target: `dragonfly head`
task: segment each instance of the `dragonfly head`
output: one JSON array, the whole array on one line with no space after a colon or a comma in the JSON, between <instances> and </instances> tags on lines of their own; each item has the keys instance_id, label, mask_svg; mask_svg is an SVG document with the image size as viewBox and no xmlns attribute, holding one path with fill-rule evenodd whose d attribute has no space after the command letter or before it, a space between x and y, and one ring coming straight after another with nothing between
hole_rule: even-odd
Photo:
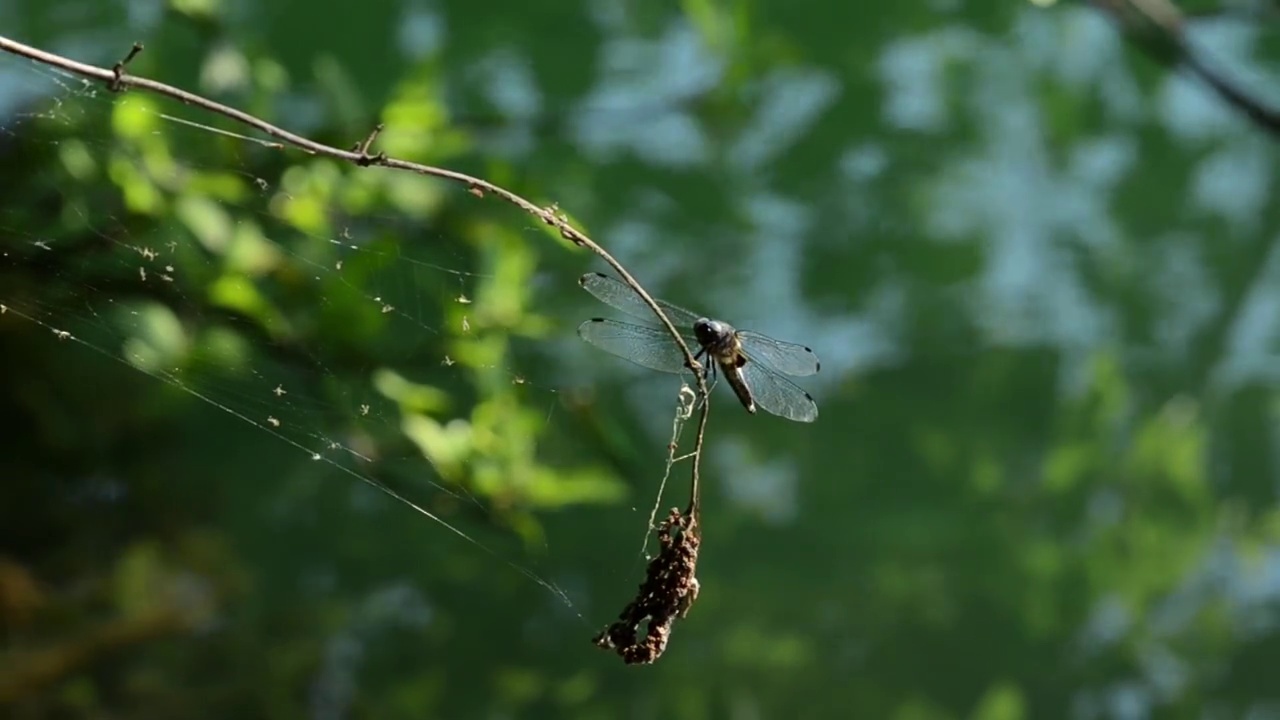
<instances>
[{"instance_id":1,"label":"dragonfly head","mask_svg":"<svg viewBox=\"0 0 1280 720\"><path fill-rule=\"evenodd\" d=\"M714 355L723 355L732 345L736 332L733 327L724 322L703 317L698 319L693 326L694 334L700 345Z\"/></svg>"}]
</instances>

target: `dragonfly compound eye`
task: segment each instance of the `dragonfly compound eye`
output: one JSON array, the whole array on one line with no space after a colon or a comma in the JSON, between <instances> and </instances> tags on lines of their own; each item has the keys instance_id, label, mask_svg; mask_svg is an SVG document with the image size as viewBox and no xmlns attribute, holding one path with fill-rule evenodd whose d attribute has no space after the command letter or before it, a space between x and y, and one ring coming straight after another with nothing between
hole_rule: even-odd
<instances>
[{"instance_id":1,"label":"dragonfly compound eye","mask_svg":"<svg viewBox=\"0 0 1280 720\"><path fill-rule=\"evenodd\" d=\"M699 318L694 324L694 333L699 343L705 347L718 344L723 341L729 332L727 327L723 322L706 318Z\"/></svg>"}]
</instances>

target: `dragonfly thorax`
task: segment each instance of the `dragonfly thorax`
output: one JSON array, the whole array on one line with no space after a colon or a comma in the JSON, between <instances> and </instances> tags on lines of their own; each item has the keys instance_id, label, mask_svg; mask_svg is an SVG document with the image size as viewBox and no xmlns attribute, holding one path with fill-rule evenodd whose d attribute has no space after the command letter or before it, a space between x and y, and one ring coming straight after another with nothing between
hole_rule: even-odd
<instances>
[{"instance_id":1,"label":"dragonfly thorax","mask_svg":"<svg viewBox=\"0 0 1280 720\"><path fill-rule=\"evenodd\" d=\"M694 324L693 328L695 336L700 345L712 356L723 357L732 354L736 346L736 329L724 322L703 317L698 319Z\"/></svg>"}]
</instances>

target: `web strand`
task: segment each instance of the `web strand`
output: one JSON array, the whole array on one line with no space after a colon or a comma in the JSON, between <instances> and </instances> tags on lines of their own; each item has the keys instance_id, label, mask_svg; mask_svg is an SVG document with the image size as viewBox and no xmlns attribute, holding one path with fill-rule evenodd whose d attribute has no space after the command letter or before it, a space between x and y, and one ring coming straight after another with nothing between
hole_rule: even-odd
<instances>
[{"instance_id":1,"label":"web strand","mask_svg":"<svg viewBox=\"0 0 1280 720\"><path fill-rule=\"evenodd\" d=\"M17 278L41 267L49 280L36 287L5 286L0 295L0 315L41 326L59 340L89 349L174 388L379 491L497 559L547 591L582 620L567 592L532 569L503 555L457 525L359 468L380 463L379 451L365 449L360 438L367 433L388 437L400 434L400 410L369 385L352 383L361 367L371 371L385 360L340 359L342 354L310 346L289 319L260 325L241 308L213 306L193 292L222 273L244 226L229 227L223 237L199 238L178 225L135 237L134 220L125 212L82 207L70 202L74 190L65 187L53 193L72 221L68 235L42 235L15 204L0 211L0 232L11 240L0 251L0 274L11 269ZM312 201L249 170L248 159L239 167L199 162L194 156L216 135L238 143L255 139L132 104L176 133L191 136L171 144L194 152L177 158L177 170L239 177L255 192L238 198L224 196L203 211L241 213L254 220L265 234L251 243L263 257L255 261L303 271L309 278L293 286L313 295L321 310L350 306L331 301L329 292L347 293L381 320L397 342L391 351L397 371L466 381L466 372L487 371L546 408L538 413L550 424L558 399L553 389L507 361L461 363L438 348L477 323L469 317L474 299L495 275L436 263L429 256L449 258L451 243L436 243L413 255L380 238L411 229L403 216L363 213L334 233L310 232L282 220L279 204ZM112 133L109 115L123 101L90 83L39 64L25 65L48 95L0 125L0 135L20 144L46 135L48 125L68 127L67 138L52 137L46 147L61 151L79 146L100 157L129 157L145 167L146 159L120 143ZM200 342L190 330L225 327L250 339L269 354L236 368L235 361L194 355L175 368L141 339L156 322L179 325L172 335L187 343ZM461 485L414 473L414 483L487 512L487 502ZM339 224L347 213L325 200L323 214ZM159 182L182 181L176 174Z\"/></svg>"},{"instance_id":2,"label":"web strand","mask_svg":"<svg viewBox=\"0 0 1280 720\"><path fill-rule=\"evenodd\" d=\"M255 129L275 140L244 143L269 150L283 150L287 145L315 156L352 164L364 168L375 166L463 184L472 194L481 199L492 195L529 214L557 231L562 238L597 255L611 267L623 283L632 288L654 314L684 355L696 381L696 393L701 409L690 465L690 497L687 511L682 515L676 512L664 527L678 537L663 553L671 563L678 561L678 572L670 567L661 572L674 571L681 599L679 615L683 616L696 594L696 548L699 533L697 521L700 504L700 467L709 407L706 376L691 350L666 313L621 263L602 247L572 225L567 216L555 204L541 206L492 183L457 171L392 158L382 153L369 154L383 128L380 124L352 150L343 150L310 140L236 109L165 84L125 73L125 65L143 49L138 45L120 62L108 70L75 61L0 37L0 49L53 68L59 77L79 77L83 97L97 97L98 90L89 80L101 82L114 94L130 89L167 97ZM316 459L322 459L374 486L493 555L491 550L452 525L372 478L334 461L321 453L316 453ZM275 417L262 422L195 388L194 396L285 440L299 449L308 451L306 445L282 433ZM180 121L167 114L143 108L157 120L172 128L185 128L202 132L205 137L217 137L244 142L239 133L209 133L205 123ZM288 325L289 318L268 317L258 317L269 337L287 340L295 329ZM238 312L262 312L265 304L245 295L243 287L225 289L224 297L239 301ZM364 296L378 305L377 312L403 319L423 316L396 314L401 304L387 300L382 293ZM511 565L565 601L564 593L526 569L508 561ZM341 265L331 269L323 262L312 262L304 255L294 259L318 271L342 273ZM444 313L458 324L463 335L471 331L468 314ZM155 377L176 384L187 392L194 392L186 383L153 370L144 370ZM134 159L134 169L152 170L147 162L157 158L147 156L144 148L142 157ZM258 177L252 177L262 195L272 191L270 184ZM338 285L360 292L364 285L353 285L340 275ZM511 376L512 384L525 385L527 380L521 373ZM292 194L275 192L273 196L289 203ZM88 343L92 347L114 358L101 346ZM74 83L57 79L65 90ZM452 368L453 359L445 354L444 363ZM45 327L53 329L56 325L36 319ZM127 107L126 102L115 102L111 107ZM656 647L655 660L666 641ZM668 604L678 599L673 596L662 600ZM64 340L76 337L67 331ZM314 279L321 281L326 276L322 273ZM326 368L326 364L317 362L318 367ZM668 462L675 463L673 454ZM207 238L197 238L207 244ZM474 365L488 367L481 362Z\"/></svg>"}]
</instances>

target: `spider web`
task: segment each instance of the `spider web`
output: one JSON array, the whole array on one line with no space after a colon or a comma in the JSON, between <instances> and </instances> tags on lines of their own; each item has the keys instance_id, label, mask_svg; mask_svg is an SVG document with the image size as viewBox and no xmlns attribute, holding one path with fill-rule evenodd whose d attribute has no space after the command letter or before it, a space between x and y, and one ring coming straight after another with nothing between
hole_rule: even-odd
<instances>
[{"instance_id":1,"label":"spider web","mask_svg":"<svg viewBox=\"0 0 1280 720\"><path fill-rule=\"evenodd\" d=\"M498 480L522 472L523 458L489 458L489 475L469 473L455 429L477 402L493 413L511 412L519 432L536 434L563 414L555 383L521 371L548 322L529 311L530 298L512 297L510 288L530 286L518 248L529 240L501 235L486 246L462 241L446 230L430 229L424 242L402 242L432 226L440 196L457 190L405 173L370 172L282 151L194 111L177 118L173 104L134 92L118 95L74 75L18 58L5 58L0 72L11 92L0 100L0 155L46 157L29 165L56 168L56 175L2 190L10 195L0 210L0 329L38 328L68 352L88 352L137 371L268 434L317 464L317 482L331 482L334 473L375 488L537 583L580 616L565 590L461 526L459 507L490 518ZM585 494L610 492L601 474L571 467L563 473Z\"/></svg>"}]
</instances>

